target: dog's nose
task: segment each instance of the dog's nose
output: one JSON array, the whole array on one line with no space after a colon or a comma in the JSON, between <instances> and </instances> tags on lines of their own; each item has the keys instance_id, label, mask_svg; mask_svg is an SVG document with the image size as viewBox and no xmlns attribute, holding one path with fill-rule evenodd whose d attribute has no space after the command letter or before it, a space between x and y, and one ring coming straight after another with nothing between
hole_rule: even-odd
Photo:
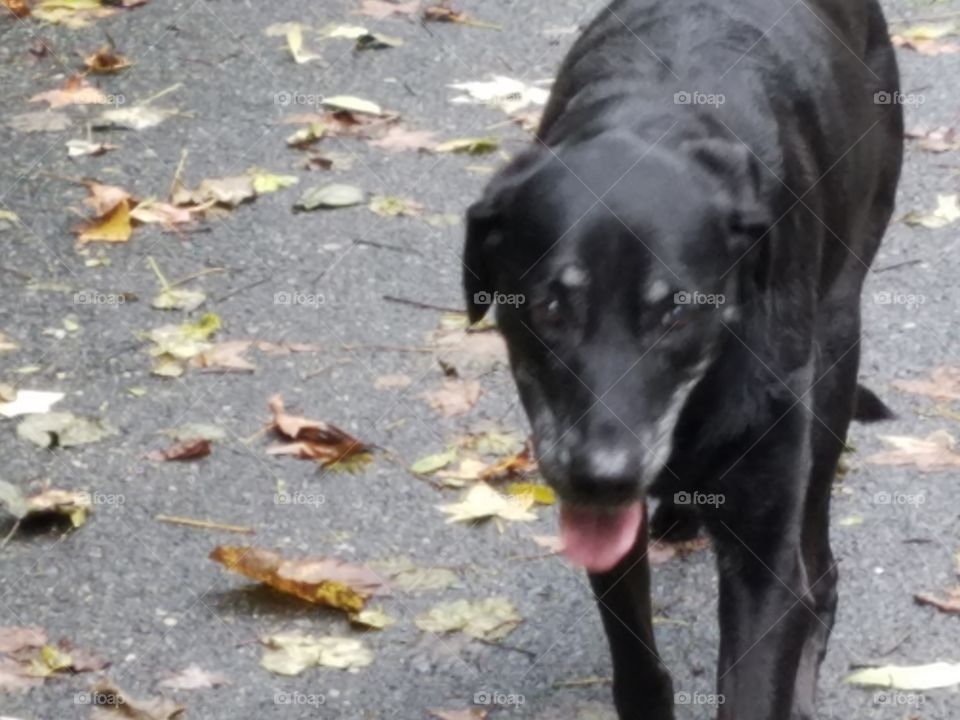
<instances>
[{"instance_id":1,"label":"dog's nose","mask_svg":"<svg viewBox=\"0 0 960 720\"><path fill-rule=\"evenodd\" d=\"M596 504L615 504L635 499L639 491L639 475L637 459L632 451L623 447L587 447L581 451L572 453L569 469L570 488L579 500Z\"/></svg>"}]
</instances>

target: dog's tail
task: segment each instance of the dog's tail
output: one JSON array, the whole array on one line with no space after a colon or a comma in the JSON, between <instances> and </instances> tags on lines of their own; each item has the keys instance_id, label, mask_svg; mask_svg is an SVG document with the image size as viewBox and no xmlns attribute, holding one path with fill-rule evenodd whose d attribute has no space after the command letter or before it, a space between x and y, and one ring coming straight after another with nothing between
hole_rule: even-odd
<instances>
[{"instance_id":1,"label":"dog's tail","mask_svg":"<svg viewBox=\"0 0 960 720\"><path fill-rule=\"evenodd\" d=\"M853 419L865 423L877 422L896 418L895 414L874 392L862 385L858 384L856 392Z\"/></svg>"}]
</instances>

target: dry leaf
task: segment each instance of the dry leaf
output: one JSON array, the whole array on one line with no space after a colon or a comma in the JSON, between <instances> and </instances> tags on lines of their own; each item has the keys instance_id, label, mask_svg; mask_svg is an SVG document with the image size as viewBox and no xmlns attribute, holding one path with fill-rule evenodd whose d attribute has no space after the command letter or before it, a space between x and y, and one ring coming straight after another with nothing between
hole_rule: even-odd
<instances>
[{"instance_id":1,"label":"dry leaf","mask_svg":"<svg viewBox=\"0 0 960 720\"><path fill-rule=\"evenodd\" d=\"M479 399L481 391L480 383L475 380L468 380L464 381L453 379L446 379L441 387L435 390L427 392L423 396L432 407L446 417L451 417L465 414L472 409Z\"/></svg>"},{"instance_id":2,"label":"dry leaf","mask_svg":"<svg viewBox=\"0 0 960 720\"><path fill-rule=\"evenodd\" d=\"M423 205L415 201L395 196L374 196L371 200L368 207L373 212L381 216L394 217L404 216L405 217L414 217L420 215L424 209Z\"/></svg>"},{"instance_id":3,"label":"dry leaf","mask_svg":"<svg viewBox=\"0 0 960 720\"><path fill-rule=\"evenodd\" d=\"M159 697L144 699L133 698L108 681L104 680L97 684L91 691L98 697L98 703L93 706L89 720L179 720L185 716L186 708L167 698Z\"/></svg>"},{"instance_id":4,"label":"dry leaf","mask_svg":"<svg viewBox=\"0 0 960 720\"><path fill-rule=\"evenodd\" d=\"M249 175L236 176L214 179L206 179L202 181L194 194L195 198L202 202L213 202L229 208L234 208L255 198L254 178Z\"/></svg>"},{"instance_id":5,"label":"dry leaf","mask_svg":"<svg viewBox=\"0 0 960 720\"><path fill-rule=\"evenodd\" d=\"M116 108L104 111L99 117L94 120L93 127L97 129L115 128L128 129L138 131L154 127L168 119L180 114L178 110L147 105L136 105L129 107Z\"/></svg>"},{"instance_id":6,"label":"dry leaf","mask_svg":"<svg viewBox=\"0 0 960 720\"><path fill-rule=\"evenodd\" d=\"M415 151L433 151L436 146L436 133L427 131L416 131L400 126L393 126L380 138L370 141L370 146L393 152L397 152L410 150Z\"/></svg>"},{"instance_id":7,"label":"dry leaf","mask_svg":"<svg viewBox=\"0 0 960 720\"><path fill-rule=\"evenodd\" d=\"M960 453L954 452L955 440L946 430L938 430L923 438L904 436L881 436L882 440L893 446L894 450L874 454L866 458L866 462L879 465L891 465L895 466L912 465L925 472L960 466Z\"/></svg>"},{"instance_id":8,"label":"dry leaf","mask_svg":"<svg viewBox=\"0 0 960 720\"><path fill-rule=\"evenodd\" d=\"M960 368L954 367L939 367L931 371L929 380L899 380L892 382L893 386L906 392L922 395L936 399L960 401Z\"/></svg>"},{"instance_id":9,"label":"dry leaf","mask_svg":"<svg viewBox=\"0 0 960 720\"><path fill-rule=\"evenodd\" d=\"M61 88L41 93L30 98L29 102L47 102L51 109L58 109L69 105L86 104L105 104L107 100L107 95L91 84L81 75L74 75L67 80Z\"/></svg>"},{"instance_id":10,"label":"dry leaf","mask_svg":"<svg viewBox=\"0 0 960 720\"><path fill-rule=\"evenodd\" d=\"M191 664L183 670L161 681L158 686L175 690L192 690L212 688L230 684L229 679L223 674L204 670L195 664Z\"/></svg>"},{"instance_id":11,"label":"dry leaf","mask_svg":"<svg viewBox=\"0 0 960 720\"><path fill-rule=\"evenodd\" d=\"M119 243L129 241L133 231L129 201L124 200L118 204L104 215L93 220L75 229L78 234L78 240L81 245L91 242L102 242Z\"/></svg>"},{"instance_id":12,"label":"dry leaf","mask_svg":"<svg viewBox=\"0 0 960 720\"><path fill-rule=\"evenodd\" d=\"M415 623L417 627L428 632L442 633L461 631L471 637L488 641L500 640L510 634L522 621L513 604L507 598L495 597L486 600L476 601L460 600L439 605L416 618Z\"/></svg>"},{"instance_id":13,"label":"dry leaf","mask_svg":"<svg viewBox=\"0 0 960 720\"><path fill-rule=\"evenodd\" d=\"M17 18L29 17L31 10L28 0L3 0L4 7Z\"/></svg>"},{"instance_id":14,"label":"dry leaf","mask_svg":"<svg viewBox=\"0 0 960 720\"><path fill-rule=\"evenodd\" d=\"M944 127L939 127L932 129L916 129L905 131L906 139L916 140L916 146L920 149L928 152L937 153L960 150L960 141L954 128Z\"/></svg>"},{"instance_id":15,"label":"dry leaf","mask_svg":"<svg viewBox=\"0 0 960 720\"><path fill-rule=\"evenodd\" d=\"M186 461L198 459L210 455L211 451L211 445L209 440L202 438L195 438L182 441L164 450L156 450L148 453L147 458L154 461Z\"/></svg>"},{"instance_id":16,"label":"dry leaf","mask_svg":"<svg viewBox=\"0 0 960 720\"><path fill-rule=\"evenodd\" d=\"M107 143L100 143L82 139L73 139L66 142L69 157L99 156L104 154L109 151L116 150L119 146Z\"/></svg>"},{"instance_id":17,"label":"dry leaf","mask_svg":"<svg viewBox=\"0 0 960 720\"><path fill-rule=\"evenodd\" d=\"M412 0L409 2L392 2L388 0L362 0L358 13L364 15L378 19L383 19L393 15L412 15L418 12L420 4L420 0Z\"/></svg>"},{"instance_id":18,"label":"dry leaf","mask_svg":"<svg viewBox=\"0 0 960 720\"><path fill-rule=\"evenodd\" d=\"M433 22L442 22L462 24L490 29L502 29L501 26L494 24L481 21L461 11L455 9L448 0L443 0L435 5L426 8L423 13L423 17L424 21Z\"/></svg>"},{"instance_id":19,"label":"dry leaf","mask_svg":"<svg viewBox=\"0 0 960 720\"><path fill-rule=\"evenodd\" d=\"M0 403L0 415L9 418L24 415L48 413L54 404L64 397L64 393L28 390L18 390L12 400Z\"/></svg>"},{"instance_id":20,"label":"dry leaf","mask_svg":"<svg viewBox=\"0 0 960 720\"><path fill-rule=\"evenodd\" d=\"M884 687L902 690L924 690L948 687L960 684L960 663L939 662L920 666L887 666L858 670L844 679L847 683L871 687Z\"/></svg>"},{"instance_id":21,"label":"dry leaf","mask_svg":"<svg viewBox=\"0 0 960 720\"><path fill-rule=\"evenodd\" d=\"M70 447L99 441L116 434L115 430L107 423L99 419L78 417L70 413L59 412L26 416L17 427L17 434L21 439L29 441L45 448Z\"/></svg>"},{"instance_id":22,"label":"dry leaf","mask_svg":"<svg viewBox=\"0 0 960 720\"><path fill-rule=\"evenodd\" d=\"M247 373L255 371L256 366L243 355L252 346L252 341L229 341L215 344L190 360L190 364L211 372L230 372Z\"/></svg>"},{"instance_id":23,"label":"dry leaf","mask_svg":"<svg viewBox=\"0 0 960 720\"><path fill-rule=\"evenodd\" d=\"M937 194L937 207L929 212L920 212L914 211L907 214L903 219L906 224L913 226L920 226L930 229L938 229L948 226L960 218L960 205L958 205L958 194L945 195Z\"/></svg>"},{"instance_id":24,"label":"dry leaf","mask_svg":"<svg viewBox=\"0 0 960 720\"><path fill-rule=\"evenodd\" d=\"M364 609L358 613L350 615L349 619L352 624L369 629L380 630L384 629L396 623L396 620L383 611L378 609Z\"/></svg>"},{"instance_id":25,"label":"dry leaf","mask_svg":"<svg viewBox=\"0 0 960 720\"><path fill-rule=\"evenodd\" d=\"M281 395L274 395L268 404L273 416L273 426L274 430L293 443L267 450L271 454L293 454L305 459L313 459L327 466L354 460L362 462L368 461L373 447L362 442L334 425L324 422L287 414Z\"/></svg>"},{"instance_id":26,"label":"dry leaf","mask_svg":"<svg viewBox=\"0 0 960 720\"><path fill-rule=\"evenodd\" d=\"M413 382L409 376L401 374L395 374L391 375L378 376L374 382L374 388L380 390L388 390L401 389L410 386Z\"/></svg>"},{"instance_id":27,"label":"dry leaf","mask_svg":"<svg viewBox=\"0 0 960 720\"><path fill-rule=\"evenodd\" d=\"M929 605L945 613L954 614L960 614L960 587L955 587L947 590L947 598L943 599L929 594L918 594L914 596L915 603L922 605Z\"/></svg>"},{"instance_id":28,"label":"dry leaf","mask_svg":"<svg viewBox=\"0 0 960 720\"><path fill-rule=\"evenodd\" d=\"M265 637L261 640L267 648L261 660L261 666L276 674L294 676L299 674L309 667L322 666L343 669L351 669L364 667L372 663L373 655L360 640L353 638L308 636L297 633L286 633Z\"/></svg>"},{"instance_id":29,"label":"dry leaf","mask_svg":"<svg viewBox=\"0 0 960 720\"><path fill-rule=\"evenodd\" d=\"M19 114L7 118L7 125L14 130L21 132L62 132L71 126L72 122L69 116L59 112L44 111Z\"/></svg>"},{"instance_id":30,"label":"dry leaf","mask_svg":"<svg viewBox=\"0 0 960 720\"><path fill-rule=\"evenodd\" d=\"M428 709L429 714L438 720L486 720L489 714L485 710L478 708L470 708L472 709L455 710Z\"/></svg>"},{"instance_id":31,"label":"dry leaf","mask_svg":"<svg viewBox=\"0 0 960 720\"><path fill-rule=\"evenodd\" d=\"M530 448L526 447L520 452L489 467L481 473L480 479L487 483L496 484L511 480L518 480L529 476L537 472L537 463L533 456Z\"/></svg>"},{"instance_id":32,"label":"dry leaf","mask_svg":"<svg viewBox=\"0 0 960 720\"><path fill-rule=\"evenodd\" d=\"M235 546L219 546L210 553L210 558L222 564L228 569L265 584L275 589L307 601L355 613L363 609L366 599L381 590L383 585L381 578L366 567L351 565L332 558L321 557L286 560L276 553L251 547Z\"/></svg>"},{"instance_id":33,"label":"dry leaf","mask_svg":"<svg viewBox=\"0 0 960 720\"><path fill-rule=\"evenodd\" d=\"M126 58L116 53L114 48L108 44L103 46L94 53L84 58L84 64L89 72L97 74L108 74L118 72L131 66L131 62Z\"/></svg>"},{"instance_id":34,"label":"dry leaf","mask_svg":"<svg viewBox=\"0 0 960 720\"><path fill-rule=\"evenodd\" d=\"M494 152L499 148L499 140L493 137L480 137L478 138L466 138L447 141L434 146L434 151L440 153L468 154L469 155L482 155Z\"/></svg>"},{"instance_id":35,"label":"dry leaf","mask_svg":"<svg viewBox=\"0 0 960 720\"><path fill-rule=\"evenodd\" d=\"M497 517L505 520L518 521L526 521L537 520L536 515L529 511L534 502L533 496L508 497L498 493L485 483L480 482L469 489L460 502L440 505L436 508L449 515L446 523L461 522L470 522Z\"/></svg>"},{"instance_id":36,"label":"dry leaf","mask_svg":"<svg viewBox=\"0 0 960 720\"><path fill-rule=\"evenodd\" d=\"M409 558L401 557L388 560L368 562L370 568L387 579L388 587L392 590L409 593L416 593L443 590L458 584L459 579L456 573L446 568L433 567L418 568Z\"/></svg>"}]
</instances>

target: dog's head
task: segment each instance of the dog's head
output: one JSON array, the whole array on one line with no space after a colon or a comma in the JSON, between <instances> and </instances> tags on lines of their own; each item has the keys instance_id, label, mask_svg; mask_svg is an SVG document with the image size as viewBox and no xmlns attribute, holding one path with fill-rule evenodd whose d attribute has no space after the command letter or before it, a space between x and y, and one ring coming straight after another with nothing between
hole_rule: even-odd
<instances>
[{"instance_id":1,"label":"dog's head","mask_svg":"<svg viewBox=\"0 0 960 720\"><path fill-rule=\"evenodd\" d=\"M729 323L735 322L743 299L738 262L768 225L757 199L756 176L748 150L738 144L715 140L692 141L676 150L652 148L625 134L608 133L574 145L533 149L517 159L490 182L483 198L469 209L464 265L464 285L470 320L480 320L493 302L498 305L498 323L508 345L512 368L534 435L534 441L543 474L564 500L574 505L619 506L640 499L669 459L676 420L691 390L703 376Z\"/></svg>"}]
</instances>

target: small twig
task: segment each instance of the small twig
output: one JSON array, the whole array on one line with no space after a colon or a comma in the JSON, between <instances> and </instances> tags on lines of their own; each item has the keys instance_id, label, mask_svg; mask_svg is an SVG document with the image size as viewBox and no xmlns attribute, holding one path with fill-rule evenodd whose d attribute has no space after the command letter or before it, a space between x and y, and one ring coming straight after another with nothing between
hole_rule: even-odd
<instances>
[{"instance_id":1,"label":"small twig","mask_svg":"<svg viewBox=\"0 0 960 720\"><path fill-rule=\"evenodd\" d=\"M374 241L362 239L357 239L353 241L353 245L362 245L401 253L421 256L422 254L414 249L393 245L381 243Z\"/></svg>"},{"instance_id":2,"label":"small twig","mask_svg":"<svg viewBox=\"0 0 960 720\"><path fill-rule=\"evenodd\" d=\"M215 268L209 268L186 276L170 283L168 287L174 288L201 277L212 274L227 272L226 268L219 267Z\"/></svg>"},{"instance_id":3,"label":"small twig","mask_svg":"<svg viewBox=\"0 0 960 720\"><path fill-rule=\"evenodd\" d=\"M17 518L8 534L3 538L2 542L0 542L0 552L2 552L15 534L19 528L21 523L21 519Z\"/></svg>"},{"instance_id":4,"label":"small twig","mask_svg":"<svg viewBox=\"0 0 960 720\"><path fill-rule=\"evenodd\" d=\"M9 273L17 276L29 282L33 279L30 275L21 271L5 266L0 266L0 271Z\"/></svg>"},{"instance_id":5,"label":"small twig","mask_svg":"<svg viewBox=\"0 0 960 720\"><path fill-rule=\"evenodd\" d=\"M270 276L265 276L265 277L231 291L225 295L215 299L215 302L221 303L244 291L252 289L266 283L270 280Z\"/></svg>"},{"instance_id":6,"label":"small twig","mask_svg":"<svg viewBox=\"0 0 960 720\"><path fill-rule=\"evenodd\" d=\"M921 259L915 259L894 264L873 270L872 273L877 274L885 272L903 267L915 265L925 261Z\"/></svg>"},{"instance_id":7,"label":"small twig","mask_svg":"<svg viewBox=\"0 0 960 720\"><path fill-rule=\"evenodd\" d=\"M612 678L596 676L596 677L577 678L565 681L557 681L553 683L552 687L556 689L589 687L599 685L607 685L613 682Z\"/></svg>"},{"instance_id":8,"label":"small twig","mask_svg":"<svg viewBox=\"0 0 960 720\"><path fill-rule=\"evenodd\" d=\"M366 345L345 345L340 346L341 350L348 352L358 352L362 351L377 352L417 353L430 354L435 351L430 348L410 348L394 346Z\"/></svg>"},{"instance_id":9,"label":"small twig","mask_svg":"<svg viewBox=\"0 0 960 720\"><path fill-rule=\"evenodd\" d=\"M188 154L188 150L185 147L181 152L181 156L174 174L168 194L168 196L172 201L177 184L182 184L181 178L186 162Z\"/></svg>"},{"instance_id":10,"label":"small twig","mask_svg":"<svg viewBox=\"0 0 960 720\"><path fill-rule=\"evenodd\" d=\"M157 515L154 519L160 522L174 524L203 529L215 530L245 534L249 535L256 534L253 528L217 523L212 521L200 520L183 517L161 515Z\"/></svg>"},{"instance_id":11,"label":"small twig","mask_svg":"<svg viewBox=\"0 0 960 720\"><path fill-rule=\"evenodd\" d=\"M461 308L456 309L432 304L390 295L383 295L382 299L389 302L406 305L424 310L432 310L441 312L461 314L465 311Z\"/></svg>"},{"instance_id":12,"label":"small twig","mask_svg":"<svg viewBox=\"0 0 960 720\"><path fill-rule=\"evenodd\" d=\"M924 22L947 19L960 16L960 11L954 11L950 12L923 16L918 16L910 19L902 18L891 20L888 24L892 26L896 25L920 22Z\"/></svg>"},{"instance_id":13,"label":"small twig","mask_svg":"<svg viewBox=\"0 0 960 720\"><path fill-rule=\"evenodd\" d=\"M522 654L535 661L539 657L536 652L515 646L506 644L492 640L489 640L481 638L480 641L489 646Z\"/></svg>"},{"instance_id":14,"label":"small twig","mask_svg":"<svg viewBox=\"0 0 960 720\"><path fill-rule=\"evenodd\" d=\"M335 367L341 365L348 364L352 361L346 358L342 358L332 363L330 363L319 369L306 374L302 379L307 380L324 374Z\"/></svg>"},{"instance_id":15,"label":"small twig","mask_svg":"<svg viewBox=\"0 0 960 720\"><path fill-rule=\"evenodd\" d=\"M145 106L157 100L166 95L179 89L184 84L180 83L177 83L165 89L135 104L138 106Z\"/></svg>"}]
</instances>

